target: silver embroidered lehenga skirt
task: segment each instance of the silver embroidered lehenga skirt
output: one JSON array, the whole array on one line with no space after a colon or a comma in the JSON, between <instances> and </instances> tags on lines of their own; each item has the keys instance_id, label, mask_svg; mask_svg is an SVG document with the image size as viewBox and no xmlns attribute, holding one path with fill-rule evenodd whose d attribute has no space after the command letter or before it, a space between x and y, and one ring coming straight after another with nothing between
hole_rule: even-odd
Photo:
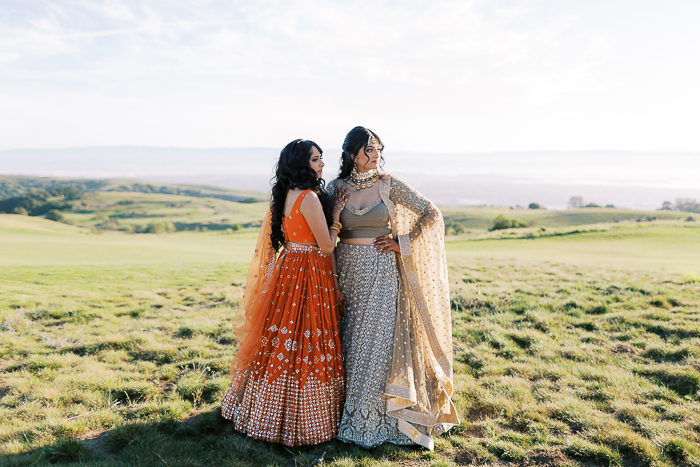
<instances>
[{"instance_id":1,"label":"silver embroidered lehenga skirt","mask_svg":"<svg viewBox=\"0 0 700 467\"><path fill-rule=\"evenodd\" d=\"M396 444L415 444L412 440L399 431L396 419L386 414L385 386L392 356L399 283L396 259L393 253L379 254L372 246L354 245L340 243L336 249L339 285L347 300L348 306L341 321L341 345L346 377L346 400L338 433L338 439L370 449L387 441Z\"/></svg>"}]
</instances>

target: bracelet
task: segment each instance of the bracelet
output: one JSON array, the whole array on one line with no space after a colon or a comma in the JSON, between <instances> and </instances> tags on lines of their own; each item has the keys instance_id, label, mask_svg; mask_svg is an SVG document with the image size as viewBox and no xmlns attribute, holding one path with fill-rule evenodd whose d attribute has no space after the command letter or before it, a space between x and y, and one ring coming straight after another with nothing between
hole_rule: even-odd
<instances>
[{"instance_id":1,"label":"bracelet","mask_svg":"<svg viewBox=\"0 0 700 467\"><path fill-rule=\"evenodd\" d=\"M329 228L329 229L334 230L339 234L342 228L342 224L340 222L336 221L337 222L333 222L333 223Z\"/></svg>"}]
</instances>

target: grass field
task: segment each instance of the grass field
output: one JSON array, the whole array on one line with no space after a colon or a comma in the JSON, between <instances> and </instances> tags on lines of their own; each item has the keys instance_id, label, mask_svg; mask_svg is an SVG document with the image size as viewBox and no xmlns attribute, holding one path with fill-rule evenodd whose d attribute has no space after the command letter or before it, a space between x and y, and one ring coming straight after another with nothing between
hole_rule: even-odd
<instances>
[{"instance_id":1,"label":"grass field","mask_svg":"<svg viewBox=\"0 0 700 467\"><path fill-rule=\"evenodd\" d=\"M581 208L564 211L550 211L541 209L508 208L498 207L451 207L442 209L443 214L447 221L458 222L468 229L488 229L492 224L493 219L499 215L520 220L537 227L564 227L568 226L643 220L654 218L661 220L678 220L683 219L693 214L671 211L639 211L609 208Z\"/></svg>"},{"instance_id":2,"label":"grass field","mask_svg":"<svg viewBox=\"0 0 700 467\"><path fill-rule=\"evenodd\" d=\"M204 233L184 232L168 235L130 235L118 232L93 233L88 230L29 216L0 215L0 265L117 264L154 264L219 263L239 266L250 260L251 252L257 238L257 232L251 229L234 233L222 231Z\"/></svg>"},{"instance_id":3,"label":"grass field","mask_svg":"<svg viewBox=\"0 0 700 467\"><path fill-rule=\"evenodd\" d=\"M530 233L517 233L513 230L500 233L486 234L472 238L463 236L447 237L447 250L455 256L465 254L531 260L561 261L582 264L608 266L615 268L641 268L675 272L683 274L700 274L700 222L670 221L643 222L626 222L611 224L598 224L584 228L558 229L534 233L546 236L529 238ZM510 234L518 235L525 238L514 238Z\"/></svg>"},{"instance_id":4,"label":"grass field","mask_svg":"<svg viewBox=\"0 0 700 467\"><path fill-rule=\"evenodd\" d=\"M177 230L217 230L236 229L260 221L267 208L267 203L241 203L218 199L165 194L130 193L116 192L89 193L74 205L73 210L64 212L67 221L77 226L99 228L103 230L132 230L136 227L151 223L173 223Z\"/></svg>"},{"instance_id":5,"label":"grass field","mask_svg":"<svg viewBox=\"0 0 700 467\"><path fill-rule=\"evenodd\" d=\"M163 183L133 179L79 179L7 175L0 175L0 198L8 198L18 196L38 190L45 190L49 191L58 188L74 187L85 193L114 192L119 192L123 193L132 192L148 194L160 194L167 193L180 195L224 199L231 201L248 200L254 199L262 201L266 201L269 197L266 193L255 191L236 190L213 186Z\"/></svg>"},{"instance_id":6,"label":"grass field","mask_svg":"<svg viewBox=\"0 0 700 467\"><path fill-rule=\"evenodd\" d=\"M436 441L436 452L386 445L368 452L336 441L309 448L289 449L247 439L222 420L217 404L228 385L227 368L237 346L229 325L243 292L242 283L256 235L254 230L131 235L118 232L95 235L87 229L24 216L0 215L0 465L29 465L293 466L330 465L334 466L503 465L700 466L700 230L695 222L671 221L601 223L580 234L563 224L548 229L560 235L513 239L510 234L477 232L448 238L455 352L455 398L463 423Z\"/></svg>"}]
</instances>

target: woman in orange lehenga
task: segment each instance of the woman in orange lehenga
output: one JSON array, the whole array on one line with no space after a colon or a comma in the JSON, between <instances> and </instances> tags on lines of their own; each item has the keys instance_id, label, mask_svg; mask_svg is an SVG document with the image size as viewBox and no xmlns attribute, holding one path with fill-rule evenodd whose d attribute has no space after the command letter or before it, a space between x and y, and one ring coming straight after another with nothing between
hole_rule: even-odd
<instances>
[{"instance_id":1,"label":"woman in orange lehenga","mask_svg":"<svg viewBox=\"0 0 700 467\"><path fill-rule=\"evenodd\" d=\"M289 446L314 444L330 440L336 436L345 394L344 373L339 339L338 288L332 253L340 226L337 219L347 200L347 194L339 192L333 201L327 199L321 176L323 165L321 148L310 140L295 140L284 148L277 165L270 209L262 224L253 260L250 266L245 293L234 322L239 348L236 358L231 365L232 383L222 402L222 415L233 421L236 429L252 437ZM283 247L278 259L275 253Z\"/></svg>"}]
</instances>

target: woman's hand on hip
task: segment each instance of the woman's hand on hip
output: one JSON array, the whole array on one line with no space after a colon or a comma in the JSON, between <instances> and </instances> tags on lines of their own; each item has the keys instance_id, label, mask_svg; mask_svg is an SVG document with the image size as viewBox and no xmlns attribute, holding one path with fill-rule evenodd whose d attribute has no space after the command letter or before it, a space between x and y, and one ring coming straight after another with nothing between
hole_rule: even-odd
<instances>
[{"instance_id":1,"label":"woman's hand on hip","mask_svg":"<svg viewBox=\"0 0 700 467\"><path fill-rule=\"evenodd\" d=\"M371 245L378 251L382 254L392 251L400 253L400 247L398 243L392 238L388 236L376 237Z\"/></svg>"}]
</instances>

